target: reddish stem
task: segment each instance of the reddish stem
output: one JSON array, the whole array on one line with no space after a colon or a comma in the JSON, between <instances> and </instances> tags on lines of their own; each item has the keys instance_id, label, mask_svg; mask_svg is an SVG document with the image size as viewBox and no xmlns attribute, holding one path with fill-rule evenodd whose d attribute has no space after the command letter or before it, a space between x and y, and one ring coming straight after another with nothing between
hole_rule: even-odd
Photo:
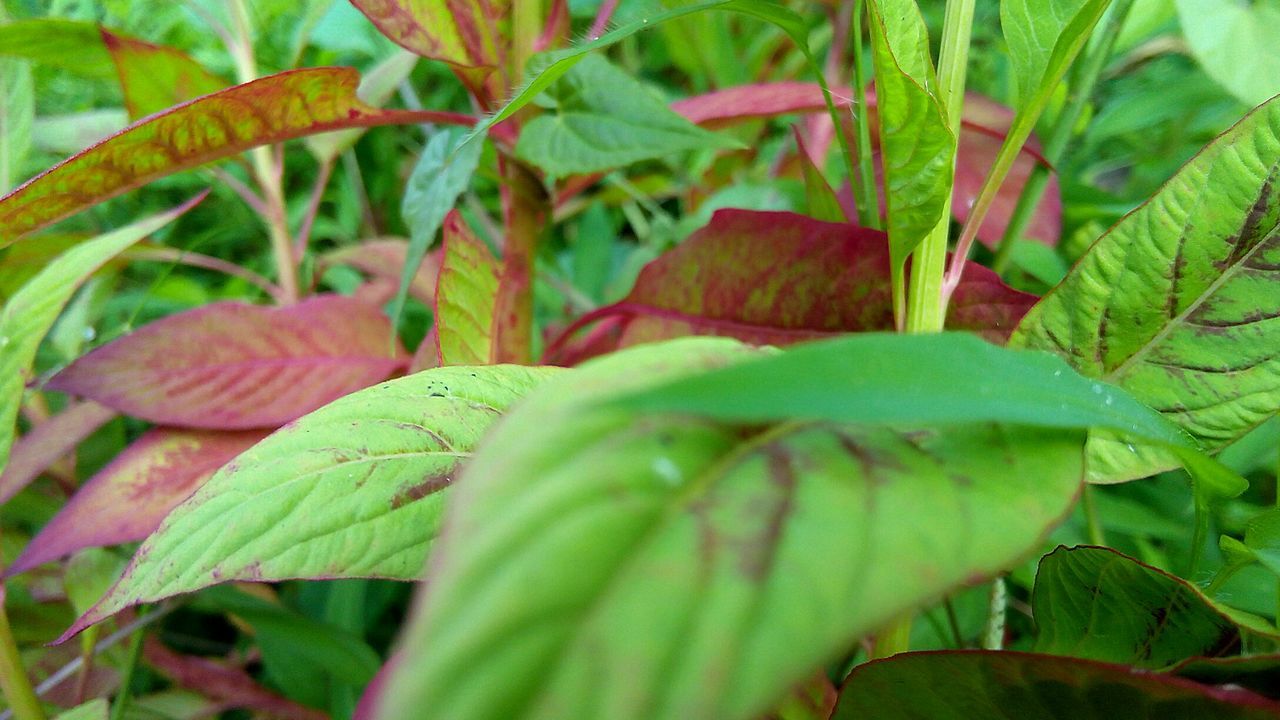
<instances>
[{"instance_id":1,"label":"reddish stem","mask_svg":"<svg viewBox=\"0 0 1280 720\"><path fill-rule=\"evenodd\" d=\"M589 32L589 39L594 39L599 37L605 32L618 4L618 0L605 0L601 5L597 15Z\"/></svg>"}]
</instances>

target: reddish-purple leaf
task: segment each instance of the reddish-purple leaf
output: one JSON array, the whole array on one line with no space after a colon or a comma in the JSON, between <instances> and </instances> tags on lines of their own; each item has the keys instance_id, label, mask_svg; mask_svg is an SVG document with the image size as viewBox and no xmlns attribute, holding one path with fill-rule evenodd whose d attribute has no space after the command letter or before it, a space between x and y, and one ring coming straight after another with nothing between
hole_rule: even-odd
<instances>
[{"instance_id":1,"label":"reddish-purple leaf","mask_svg":"<svg viewBox=\"0 0 1280 720\"><path fill-rule=\"evenodd\" d=\"M322 266L348 265L375 279L389 279L398 286L407 255L408 240L396 238L382 238L362 242L327 253L320 258ZM426 254L409 287L409 294L429 306L434 304L441 259L439 249Z\"/></svg>"},{"instance_id":2,"label":"reddish-purple leaf","mask_svg":"<svg viewBox=\"0 0 1280 720\"><path fill-rule=\"evenodd\" d=\"M812 83L783 82L734 87L678 101L671 107L694 122L711 128L747 119L793 113L818 113L826 110L820 86ZM1014 112L995 101L970 92L966 96L958 151L952 209L957 221L964 222L1011 124ZM1043 161L1038 142L1032 137L1017 159L978 235L985 244L994 245L1000 240L1028 176L1037 163ZM1053 246L1060 236L1062 206L1058 181L1051 177L1026 233L1028 237ZM873 90L866 93L866 109L876 112L876 99ZM848 97L837 97L838 107L849 107Z\"/></svg>"},{"instance_id":3,"label":"reddish-purple leaf","mask_svg":"<svg viewBox=\"0 0 1280 720\"><path fill-rule=\"evenodd\" d=\"M883 232L842 224L826 223L792 213L720 210L708 225L643 268L631 293L624 300L584 316L571 331L602 318L623 316L625 324L617 348L685 335L723 335L758 344L784 345L841 333L893 329L888 243ZM947 319L949 328L974 331L1002 343L1037 298L1005 286L992 271L970 262ZM557 358L561 350L554 346L547 356Z\"/></svg>"},{"instance_id":4,"label":"reddish-purple leaf","mask_svg":"<svg viewBox=\"0 0 1280 720\"><path fill-rule=\"evenodd\" d=\"M170 511L189 496L218 469L267 435L265 430L226 432L157 428L149 431L133 443L84 485L28 545L6 572L16 574L88 547L101 547L142 540L152 533Z\"/></svg>"},{"instance_id":5,"label":"reddish-purple leaf","mask_svg":"<svg viewBox=\"0 0 1280 720\"><path fill-rule=\"evenodd\" d=\"M378 308L345 296L316 296L294 306L274 308L231 302L217 303L159 320L85 355L51 379L48 388L93 399L123 413L161 424L210 429L274 428L346 394L378 382L405 366L407 358L394 337L390 323Z\"/></svg>"},{"instance_id":6,"label":"reddish-purple leaf","mask_svg":"<svg viewBox=\"0 0 1280 720\"><path fill-rule=\"evenodd\" d=\"M226 83L183 52L174 48L155 45L99 28L100 36L115 65L123 93L125 106L132 119L137 119L200 96L216 92L225 88Z\"/></svg>"},{"instance_id":7,"label":"reddish-purple leaf","mask_svg":"<svg viewBox=\"0 0 1280 720\"><path fill-rule=\"evenodd\" d=\"M906 653L857 666L845 682L834 718L838 720L873 718L880 720L949 720L957 717L975 720L1048 720L1067 717L1075 720L1193 718L1213 718L1217 720L1258 720L1280 718L1280 704L1238 687L1202 685L1166 674L1120 665L1048 655L1006 651L937 651Z\"/></svg>"},{"instance_id":8,"label":"reddish-purple leaf","mask_svg":"<svg viewBox=\"0 0 1280 720\"><path fill-rule=\"evenodd\" d=\"M473 123L471 116L437 112L377 109L357 99L358 72L350 68L315 68L281 73L207 95L145 118L34 178L0 200L0 248L32 232L148 182L259 146L337 129L420 122Z\"/></svg>"},{"instance_id":9,"label":"reddish-purple leaf","mask_svg":"<svg viewBox=\"0 0 1280 720\"><path fill-rule=\"evenodd\" d=\"M74 405L36 426L13 445L9 461L0 475L0 504L5 503L59 459L69 453L83 440L116 415L116 411L91 401Z\"/></svg>"},{"instance_id":10,"label":"reddish-purple leaf","mask_svg":"<svg viewBox=\"0 0 1280 720\"><path fill-rule=\"evenodd\" d=\"M512 0L351 0L352 4L364 14L387 37L403 47L424 57L443 61L462 68L492 68L501 64L504 41L499 31L501 18L505 16Z\"/></svg>"}]
</instances>

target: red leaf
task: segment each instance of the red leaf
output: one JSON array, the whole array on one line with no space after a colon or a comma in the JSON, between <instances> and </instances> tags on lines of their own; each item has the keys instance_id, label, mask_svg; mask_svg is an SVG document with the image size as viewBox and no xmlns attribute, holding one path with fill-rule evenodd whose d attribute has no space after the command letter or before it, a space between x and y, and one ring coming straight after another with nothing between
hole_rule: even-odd
<instances>
[{"instance_id":1,"label":"red leaf","mask_svg":"<svg viewBox=\"0 0 1280 720\"><path fill-rule=\"evenodd\" d=\"M319 260L323 266L348 265L375 279L386 279L398 286L407 255L408 241L396 238L383 238L366 241L327 253ZM426 254L409 288L409 293L424 304L434 305L442 254L438 249Z\"/></svg>"},{"instance_id":2,"label":"red leaf","mask_svg":"<svg viewBox=\"0 0 1280 720\"><path fill-rule=\"evenodd\" d=\"M723 335L758 344L784 345L843 333L893 329L888 243L884 233L847 224L825 223L792 213L720 210L706 227L643 268L631 293L623 301L588 314L566 333L603 318L623 316L625 325L616 348L686 335ZM1002 343L1037 298L1005 286L992 271L970 262L948 318L948 328L974 330L995 341ZM548 351L548 357L583 353L577 348L562 349L559 341Z\"/></svg>"},{"instance_id":3,"label":"red leaf","mask_svg":"<svg viewBox=\"0 0 1280 720\"><path fill-rule=\"evenodd\" d=\"M259 146L337 129L420 122L473 123L471 116L446 113L378 109L361 102L355 95L359 75L352 68L315 68L281 73L205 96L145 118L34 178L0 200L0 248L32 232L148 182Z\"/></svg>"},{"instance_id":4,"label":"red leaf","mask_svg":"<svg viewBox=\"0 0 1280 720\"><path fill-rule=\"evenodd\" d=\"M813 83L782 82L739 86L673 102L672 108L692 121L705 126L716 127L747 119L793 113L818 113L826 110L820 86ZM1013 111L982 95L967 93L965 102L953 194L953 214L961 223L965 220L1012 122ZM1018 157L978 235L979 239L991 247L999 242L1029 174L1038 162L1043 162L1038 141L1033 136ZM1052 175L1025 235L1050 245L1055 245L1060 235L1062 207L1057 177ZM873 114L877 108L873 90L866 93L866 107ZM849 107L848 97L833 96L838 107Z\"/></svg>"},{"instance_id":5,"label":"red leaf","mask_svg":"<svg viewBox=\"0 0 1280 720\"><path fill-rule=\"evenodd\" d=\"M378 0L351 0L352 4L358 9L387 37L401 46L424 57L440 60L462 68L491 68L500 64L503 44L497 29L512 0Z\"/></svg>"},{"instance_id":6,"label":"red leaf","mask_svg":"<svg viewBox=\"0 0 1280 720\"><path fill-rule=\"evenodd\" d=\"M86 483L28 545L7 571L10 576L89 547L101 547L142 540L152 533L171 510L188 497L218 469L263 438L268 431L219 432L157 428L147 432Z\"/></svg>"},{"instance_id":7,"label":"red leaf","mask_svg":"<svg viewBox=\"0 0 1280 720\"><path fill-rule=\"evenodd\" d=\"M83 440L116 415L116 411L89 400L73 406L37 425L14 445L8 462L0 476L0 505L4 504L59 459L69 453Z\"/></svg>"},{"instance_id":8,"label":"red leaf","mask_svg":"<svg viewBox=\"0 0 1280 720\"><path fill-rule=\"evenodd\" d=\"M233 302L217 303L159 320L85 355L49 381L47 388L91 398L127 414L161 424L212 429L274 428L342 396L383 379L404 366L408 360L393 335L390 323L378 308L344 296L316 296L292 307L272 308Z\"/></svg>"},{"instance_id":9,"label":"red leaf","mask_svg":"<svg viewBox=\"0 0 1280 720\"><path fill-rule=\"evenodd\" d=\"M160 46L113 33L104 28L99 28L101 38L115 65L123 93L125 106L131 118L137 119L191 99L218 91L226 87L226 83L184 53L174 48Z\"/></svg>"}]
</instances>

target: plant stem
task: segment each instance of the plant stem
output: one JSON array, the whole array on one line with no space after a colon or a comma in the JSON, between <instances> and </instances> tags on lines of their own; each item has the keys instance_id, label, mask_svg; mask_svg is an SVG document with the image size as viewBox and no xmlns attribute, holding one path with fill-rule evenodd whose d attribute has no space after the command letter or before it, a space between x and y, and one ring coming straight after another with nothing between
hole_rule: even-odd
<instances>
[{"instance_id":1,"label":"plant stem","mask_svg":"<svg viewBox=\"0 0 1280 720\"><path fill-rule=\"evenodd\" d=\"M1096 507L1094 494L1096 491L1091 484L1085 483L1081 492L1083 510L1086 518L1088 537L1090 544L1100 546L1106 546L1105 536Z\"/></svg>"},{"instance_id":2,"label":"plant stem","mask_svg":"<svg viewBox=\"0 0 1280 720\"><path fill-rule=\"evenodd\" d=\"M533 276L540 236L551 209L539 181L518 162L510 158L500 157L500 172L504 180L502 194L506 234L494 314L493 362L527 364L532 361L533 320Z\"/></svg>"},{"instance_id":3,"label":"plant stem","mask_svg":"<svg viewBox=\"0 0 1280 720\"><path fill-rule=\"evenodd\" d=\"M131 640L128 650L128 655L120 683L120 689L111 708L110 720L122 720L130 699L130 687L140 659L145 631L139 631Z\"/></svg>"},{"instance_id":4,"label":"plant stem","mask_svg":"<svg viewBox=\"0 0 1280 720\"><path fill-rule=\"evenodd\" d=\"M943 280L946 268L946 256L950 226L951 198L948 192L938 223L912 255L911 276L905 322L906 332L937 332L943 329L946 310L943 293ZM952 0L947 4L938 63L938 97L947 115L948 126L958 137L962 116L967 66L975 0Z\"/></svg>"},{"instance_id":5,"label":"plant stem","mask_svg":"<svg viewBox=\"0 0 1280 720\"><path fill-rule=\"evenodd\" d=\"M1052 170L1062 159L1085 107L1110 56L1134 0L1115 0L1111 12L1100 31L1095 47L1073 70L1064 106L1056 119L1042 153L1048 164L1038 163L1033 169L1023 189L998 247L992 266L995 271L1002 273L1007 269L1014 245L1024 234L1042 197Z\"/></svg>"},{"instance_id":6,"label":"plant stem","mask_svg":"<svg viewBox=\"0 0 1280 720\"><path fill-rule=\"evenodd\" d=\"M607 31L609 23L615 11L618 4L618 0L605 0L601 4L588 35L589 40L595 39L602 35Z\"/></svg>"},{"instance_id":7,"label":"plant stem","mask_svg":"<svg viewBox=\"0 0 1280 720\"><path fill-rule=\"evenodd\" d=\"M858 165L851 167L852 172L850 179L856 201L859 225L876 229L880 229L879 208L872 157L869 114L866 103L866 91L867 79L863 53L863 30L862 25L865 12L865 0L854 0L850 34L852 45L853 95L850 106L856 131L855 138ZM841 129L838 124L834 132L840 133Z\"/></svg>"},{"instance_id":8,"label":"plant stem","mask_svg":"<svg viewBox=\"0 0 1280 720\"><path fill-rule=\"evenodd\" d=\"M279 281L285 304L291 304L299 299L296 262L288 229L281 180L281 168L274 158L270 147L256 147L250 152L255 174L266 207L262 217L268 229ZM236 67L238 81L243 84L258 78L252 45L248 11L244 0L227 0L227 6L234 25L234 41L229 48Z\"/></svg>"},{"instance_id":9,"label":"plant stem","mask_svg":"<svg viewBox=\"0 0 1280 720\"><path fill-rule=\"evenodd\" d=\"M1008 596L1003 577L998 577L993 580L989 600L989 609L987 623L983 640L983 649L990 650L1002 650L1004 641L1008 603Z\"/></svg>"},{"instance_id":10,"label":"plant stem","mask_svg":"<svg viewBox=\"0 0 1280 720\"><path fill-rule=\"evenodd\" d=\"M544 0L521 0L512 3L512 39L510 75L514 82L523 77L528 60L534 53L534 48L543 29L543 8Z\"/></svg>"},{"instance_id":11,"label":"plant stem","mask_svg":"<svg viewBox=\"0 0 1280 720\"><path fill-rule=\"evenodd\" d=\"M7 702L18 720L44 720L45 716L23 665L9 622L5 606L5 588L0 583L0 687Z\"/></svg>"}]
</instances>

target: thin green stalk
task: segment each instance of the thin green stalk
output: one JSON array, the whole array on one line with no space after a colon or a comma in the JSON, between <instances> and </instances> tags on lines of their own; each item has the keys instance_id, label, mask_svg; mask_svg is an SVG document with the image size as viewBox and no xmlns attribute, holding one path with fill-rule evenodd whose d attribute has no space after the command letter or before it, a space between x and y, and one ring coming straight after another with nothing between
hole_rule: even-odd
<instances>
[{"instance_id":1,"label":"thin green stalk","mask_svg":"<svg viewBox=\"0 0 1280 720\"><path fill-rule=\"evenodd\" d=\"M912 255L911 277L905 323L907 332L937 332L943 330L945 311L943 289L950 224L951 202L948 194L938 223ZM958 135L963 109L964 92L975 0L953 0L947 4L938 63L938 98L947 114L948 126Z\"/></svg>"},{"instance_id":2,"label":"thin green stalk","mask_svg":"<svg viewBox=\"0 0 1280 720\"><path fill-rule=\"evenodd\" d=\"M120 688L111 709L110 720L122 720L130 700L130 687L140 660L145 631L140 629L131 640L126 661L120 683Z\"/></svg>"},{"instance_id":3,"label":"thin green stalk","mask_svg":"<svg viewBox=\"0 0 1280 720\"><path fill-rule=\"evenodd\" d=\"M880 230L879 204L872 161L872 152L869 115L866 104L867 77L863 51L863 19L865 12L865 0L854 0L851 22L850 37L852 44L853 96L851 100L851 110L856 131L855 138L858 164L851 166L850 180L856 201L859 225ZM840 133L838 124L835 132Z\"/></svg>"},{"instance_id":4,"label":"thin green stalk","mask_svg":"<svg viewBox=\"0 0 1280 720\"><path fill-rule=\"evenodd\" d=\"M1037 164L1026 183L1000 242L992 266L995 271L1002 273L1007 269L1015 242L1023 236L1042 197L1052 171L1051 167L1060 163L1085 107L1090 99L1122 28L1134 0L1115 0L1110 14L1100 31L1094 48L1073 70L1065 103L1051 130L1043 150L1043 155L1048 164Z\"/></svg>"},{"instance_id":5,"label":"thin green stalk","mask_svg":"<svg viewBox=\"0 0 1280 720\"><path fill-rule=\"evenodd\" d=\"M1092 485L1086 483L1082 490L1082 506L1086 519L1088 536L1090 544L1101 546L1106 546L1104 533L1097 510L1094 496L1096 491Z\"/></svg>"},{"instance_id":6,"label":"thin green stalk","mask_svg":"<svg viewBox=\"0 0 1280 720\"><path fill-rule=\"evenodd\" d=\"M1008 605L1008 598L1004 577L998 577L993 580L989 600L988 617L983 639L983 650L1002 650L1006 628L1006 621Z\"/></svg>"},{"instance_id":7,"label":"thin green stalk","mask_svg":"<svg viewBox=\"0 0 1280 720\"><path fill-rule=\"evenodd\" d=\"M5 607L5 589L0 583L0 688L16 720L44 720L45 716L23 665L10 625Z\"/></svg>"},{"instance_id":8,"label":"thin green stalk","mask_svg":"<svg viewBox=\"0 0 1280 720\"><path fill-rule=\"evenodd\" d=\"M1184 577L1194 582L1194 576L1198 573L1204 552L1204 548L1209 532L1209 510L1207 498L1202 497L1199 489L1194 489L1194 525L1191 550L1187 568Z\"/></svg>"}]
</instances>

